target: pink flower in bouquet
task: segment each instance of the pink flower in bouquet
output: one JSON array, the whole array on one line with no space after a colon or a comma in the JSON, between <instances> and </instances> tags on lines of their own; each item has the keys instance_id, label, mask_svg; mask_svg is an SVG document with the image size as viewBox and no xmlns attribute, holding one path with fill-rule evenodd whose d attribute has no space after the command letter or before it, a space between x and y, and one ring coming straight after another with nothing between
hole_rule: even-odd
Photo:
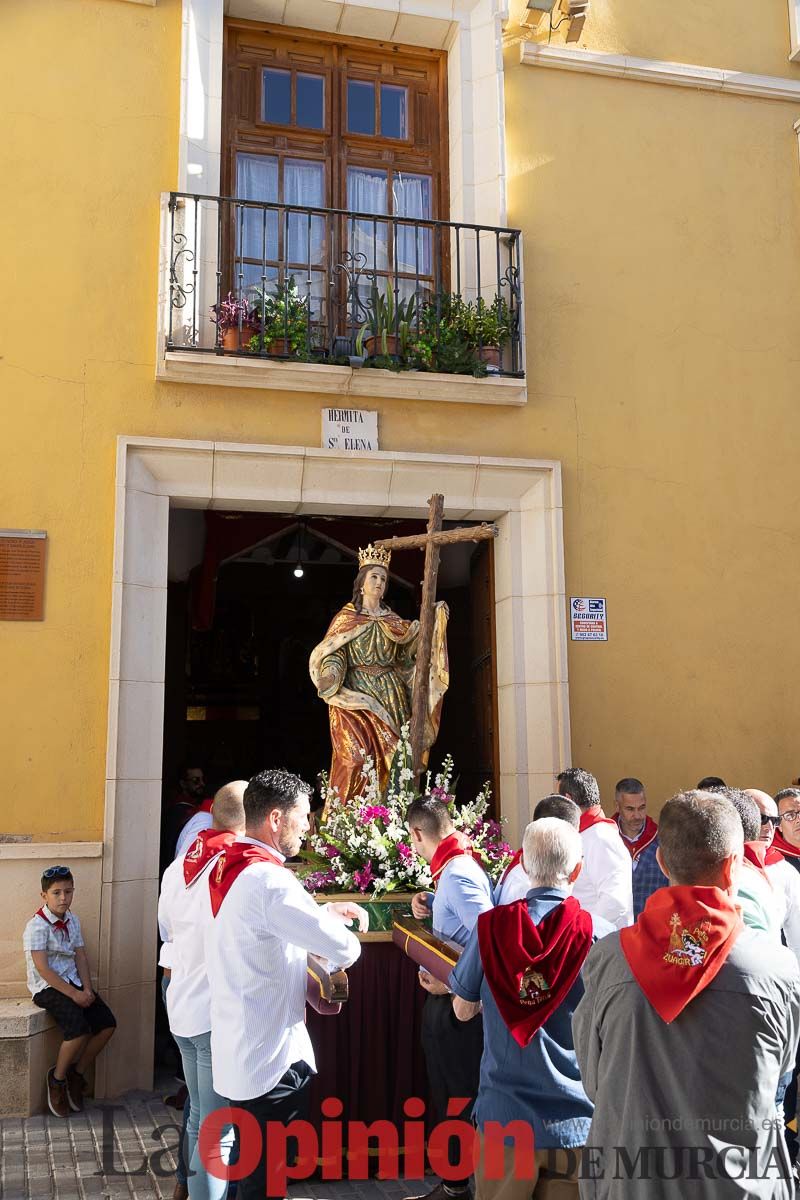
<instances>
[{"instance_id":1,"label":"pink flower in bouquet","mask_svg":"<svg viewBox=\"0 0 800 1200\"><path fill-rule=\"evenodd\" d=\"M303 882L306 889L312 893L336 882L336 878L332 871L319 871L308 875Z\"/></svg>"},{"instance_id":2,"label":"pink flower in bouquet","mask_svg":"<svg viewBox=\"0 0 800 1200\"><path fill-rule=\"evenodd\" d=\"M341 851L337 848L327 843L322 849L321 853L326 857L330 859L333 859L341 856Z\"/></svg>"},{"instance_id":3,"label":"pink flower in bouquet","mask_svg":"<svg viewBox=\"0 0 800 1200\"><path fill-rule=\"evenodd\" d=\"M448 804L451 798L443 787L437 785L431 788L430 796L433 798Z\"/></svg>"},{"instance_id":4,"label":"pink flower in bouquet","mask_svg":"<svg viewBox=\"0 0 800 1200\"><path fill-rule=\"evenodd\" d=\"M363 868L354 872L353 877L353 881L358 891L362 892L366 892L373 878L372 863L368 861Z\"/></svg>"},{"instance_id":5,"label":"pink flower in bouquet","mask_svg":"<svg viewBox=\"0 0 800 1200\"><path fill-rule=\"evenodd\" d=\"M414 854L410 846L400 841L397 845L398 858L399 857L405 865L414 859Z\"/></svg>"},{"instance_id":6,"label":"pink flower in bouquet","mask_svg":"<svg viewBox=\"0 0 800 1200\"><path fill-rule=\"evenodd\" d=\"M363 824L368 824L375 820L379 819L388 822L391 818L389 810L385 806L379 805L365 806L361 811L359 815L360 822Z\"/></svg>"}]
</instances>

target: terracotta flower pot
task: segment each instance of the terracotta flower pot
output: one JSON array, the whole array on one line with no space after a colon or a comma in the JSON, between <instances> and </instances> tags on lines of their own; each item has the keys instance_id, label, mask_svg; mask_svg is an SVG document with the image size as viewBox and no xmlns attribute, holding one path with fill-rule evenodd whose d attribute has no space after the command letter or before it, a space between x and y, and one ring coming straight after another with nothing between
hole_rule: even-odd
<instances>
[{"instance_id":1,"label":"terracotta flower pot","mask_svg":"<svg viewBox=\"0 0 800 1200\"><path fill-rule=\"evenodd\" d=\"M233 326L224 330L222 337L222 343L223 349L230 351L235 351L241 349L249 349L249 344L254 332L252 328L244 326L239 330L238 326Z\"/></svg>"},{"instance_id":2,"label":"terracotta flower pot","mask_svg":"<svg viewBox=\"0 0 800 1200\"><path fill-rule=\"evenodd\" d=\"M368 356L373 357L381 356L383 353L382 344L383 346L383 337L374 335L364 339L364 346ZM399 355L400 349L400 340L398 336L393 334L386 334L386 354L389 356L395 356Z\"/></svg>"},{"instance_id":3,"label":"terracotta flower pot","mask_svg":"<svg viewBox=\"0 0 800 1200\"><path fill-rule=\"evenodd\" d=\"M499 347L489 346L484 346L479 349L478 354L481 361L485 363L488 367L492 367L499 371L501 366L501 353Z\"/></svg>"}]
</instances>

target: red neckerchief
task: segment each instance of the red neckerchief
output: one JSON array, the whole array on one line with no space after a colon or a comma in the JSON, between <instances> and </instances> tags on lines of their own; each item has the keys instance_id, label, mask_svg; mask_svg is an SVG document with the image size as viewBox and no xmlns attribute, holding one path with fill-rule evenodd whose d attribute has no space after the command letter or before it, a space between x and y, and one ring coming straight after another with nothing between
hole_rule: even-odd
<instances>
[{"instance_id":1,"label":"red neckerchief","mask_svg":"<svg viewBox=\"0 0 800 1200\"><path fill-rule=\"evenodd\" d=\"M213 801L213 797L209 797L200 804L197 809L198 812L206 812L210 813L212 811Z\"/></svg>"},{"instance_id":2,"label":"red neckerchief","mask_svg":"<svg viewBox=\"0 0 800 1200\"><path fill-rule=\"evenodd\" d=\"M644 827L638 837L633 842L624 834L621 827L618 813L612 818L618 827L620 835L634 862L645 848L654 841L658 834L658 825L651 817L646 816Z\"/></svg>"},{"instance_id":3,"label":"red neckerchief","mask_svg":"<svg viewBox=\"0 0 800 1200\"><path fill-rule=\"evenodd\" d=\"M187 888L191 885L209 862L216 854L236 840L236 834L227 830L221 830L208 829L200 832L195 840L185 854L183 862L183 872L185 884Z\"/></svg>"},{"instance_id":4,"label":"red neckerchief","mask_svg":"<svg viewBox=\"0 0 800 1200\"><path fill-rule=\"evenodd\" d=\"M671 886L657 891L650 896L635 925L620 931L620 944L631 971L650 1003L666 1023L673 1021L695 997L709 985L724 964L732 947L743 927L740 911L726 894L716 887Z\"/></svg>"},{"instance_id":5,"label":"red neckerchief","mask_svg":"<svg viewBox=\"0 0 800 1200\"><path fill-rule=\"evenodd\" d=\"M762 839L744 843L744 859L764 874L766 879L766 867L782 860L783 855L771 845L767 845Z\"/></svg>"},{"instance_id":6,"label":"red neckerchief","mask_svg":"<svg viewBox=\"0 0 800 1200\"><path fill-rule=\"evenodd\" d=\"M510 873L516 866L522 862L522 858L523 852L521 848L516 852L515 852L503 873L500 880L500 887L504 884Z\"/></svg>"},{"instance_id":7,"label":"red neckerchief","mask_svg":"<svg viewBox=\"0 0 800 1200\"><path fill-rule=\"evenodd\" d=\"M433 883L435 887L443 869L452 859L461 856L475 857L470 839L460 831L455 831L440 842L430 864Z\"/></svg>"},{"instance_id":8,"label":"red neckerchief","mask_svg":"<svg viewBox=\"0 0 800 1200\"><path fill-rule=\"evenodd\" d=\"M265 846L251 843L234 841L223 850L209 878L210 899L213 916L217 915L224 899L232 885L245 868L255 862L267 862L281 867L285 866L279 857Z\"/></svg>"},{"instance_id":9,"label":"red neckerchief","mask_svg":"<svg viewBox=\"0 0 800 1200\"><path fill-rule=\"evenodd\" d=\"M52 927L58 930L64 938L68 938L68 920L57 919L52 921L46 914L43 907L33 915L39 917Z\"/></svg>"},{"instance_id":10,"label":"red neckerchief","mask_svg":"<svg viewBox=\"0 0 800 1200\"><path fill-rule=\"evenodd\" d=\"M575 982L592 944L592 918L571 895L556 906L536 925L531 918L526 900L521 900L489 910L479 916L477 924L481 960L486 979L499 1012L511 1035L520 1046L527 1046L535 1034L562 1003Z\"/></svg>"},{"instance_id":11,"label":"red neckerchief","mask_svg":"<svg viewBox=\"0 0 800 1200\"><path fill-rule=\"evenodd\" d=\"M796 847L786 840L780 832L776 830L770 849L777 851L784 857L789 858L800 859L800 847Z\"/></svg>"},{"instance_id":12,"label":"red neckerchief","mask_svg":"<svg viewBox=\"0 0 800 1200\"><path fill-rule=\"evenodd\" d=\"M598 804L581 813L579 827L579 832L583 832L597 824L603 823L607 823L616 827L616 822L610 818L605 817L601 806Z\"/></svg>"}]
</instances>

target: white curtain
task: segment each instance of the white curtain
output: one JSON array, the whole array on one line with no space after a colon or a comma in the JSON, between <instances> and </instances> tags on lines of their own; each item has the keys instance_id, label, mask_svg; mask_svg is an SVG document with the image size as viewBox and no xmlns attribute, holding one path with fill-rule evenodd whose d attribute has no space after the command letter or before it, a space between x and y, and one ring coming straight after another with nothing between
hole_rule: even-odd
<instances>
[{"instance_id":1,"label":"white curtain","mask_svg":"<svg viewBox=\"0 0 800 1200\"><path fill-rule=\"evenodd\" d=\"M387 214L387 172L369 168L349 167L347 173L347 206L351 211L380 214ZM351 252L364 255L367 270L386 270L389 264L388 253L388 225L384 222L363 221L347 221Z\"/></svg>"},{"instance_id":2,"label":"white curtain","mask_svg":"<svg viewBox=\"0 0 800 1200\"><path fill-rule=\"evenodd\" d=\"M278 229L278 215L274 210L237 209L234 252L237 258L276 260L278 251L277 233ZM262 155L238 154L236 161L236 198L265 202L278 202L278 161L276 157Z\"/></svg>"},{"instance_id":3,"label":"white curtain","mask_svg":"<svg viewBox=\"0 0 800 1200\"><path fill-rule=\"evenodd\" d=\"M286 158L284 162L284 203L321 208L324 203L324 164L317 162ZM288 241L285 254L287 262L307 264L323 262L325 223L322 215L310 215L310 240L309 238L309 215L288 213Z\"/></svg>"},{"instance_id":4,"label":"white curtain","mask_svg":"<svg viewBox=\"0 0 800 1200\"><path fill-rule=\"evenodd\" d=\"M431 229L417 226L397 225L397 270L403 273L427 276L431 274ZM393 199L395 216L431 219L431 177L397 172L393 178Z\"/></svg>"}]
</instances>

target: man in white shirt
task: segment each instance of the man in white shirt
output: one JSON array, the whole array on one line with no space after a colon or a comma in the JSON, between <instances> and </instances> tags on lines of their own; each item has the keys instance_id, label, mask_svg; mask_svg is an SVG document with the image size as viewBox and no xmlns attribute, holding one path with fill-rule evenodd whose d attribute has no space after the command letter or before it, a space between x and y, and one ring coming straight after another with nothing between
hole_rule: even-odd
<instances>
[{"instance_id":1,"label":"man in white shirt","mask_svg":"<svg viewBox=\"0 0 800 1200\"><path fill-rule=\"evenodd\" d=\"M190 818L179 834L176 847L175 858L182 856L189 848L199 833L212 827L213 823L212 812L202 806L197 813ZM238 781L244 787L246 787L246 781Z\"/></svg>"},{"instance_id":2,"label":"man in white shirt","mask_svg":"<svg viewBox=\"0 0 800 1200\"><path fill-rule=\"evenodd\" d=\"M180 1051L190 1104L183 1156L189 1168L188 1189L190 1200L224 1200L228 1182L207 1172L197 1148L199 1129L209 1113L224 1105L224 1099L214 1091L212 1070L210 994L204 954L204 927L211 919L208 872L222 850L245 831L243 797L247 785L245 781L235 781L218 790L213 802L210 829L201 831L190 846L164 872L157 916L165 946L169 946L171 974L165 998L170 1029ZM220 1158L226 1164L233 1142L233 1131L229 1128L222 1139Z\"/></svg>"},{"instance_id":3,"label":"man in white shirt","mask_svg":"<svg viewBox=\"0 0 800 1200\"><path fill-rule=\"evenodd\" d=\"M573 800L581 811L579 828L582 838L584 850L583 869L575 884L573 895L592 916L602 917L618 930L633 923L632 877L630 856L622 841L616 823L605 816L600 805L599 787L593 774L579 768L569 768L558 775L558 792Z\"/></svg>"},{"instance_id":4,"label":"man in white shirt","mask_svg":"<svg viewBox=\"0 0 800 1200\"><path fill-rule=\"evenodd\" d=\"M780 822L777 804L768 794L758 789L746 789L745 794L751 797L759 808L760 822L760 840L766 845L765 872L774 889L778 924L782 931L786 944L800 962L800 875L772 845L775 832Z\"/></svg>"},{"instance_id":5,"label":"man in white shirt","mask_svg":"<svg viewBox=\"0 0 800 1200\"><path fill-rule=\"evenodd\" d=\"M367 926L367 913L357 905L348 902L317 905L284 861L298 853L309 827L311 787L296 776L281 770L265 770L250 780L244 796L246 836L223 852L208 879L213 918L206 930L206 958L211 997L211 1043L215 1091L253 1115L262 1131L269 1122L287 1123L307 1116L310 1079L315 1070L315 1058L305 1023L308 952L327 958L332 966L350 967L360 955L360 943L345 925L357 921L363 932ZM286 1194L269 1188L264 1153L253 1171L239 1183L239 1200L264 1200L265 1196Z\"/></svg>"},{"instance_id":6,"label":"man in white shirt","mask_svg":"<svg viewBox=\"0 0 800 1200\"><path fill-rule=\"evenodd\" d=\"M521 848L513 857L495 888L494 895L494 905L508 904L527 897L532 885L523 860L523 853ZM534 809L532 822L547 817L552 817L563 820L578 830L580 819L580 812L573 800L558 794L550 794L539 801Z\"/></svg>"}]
</instances>

